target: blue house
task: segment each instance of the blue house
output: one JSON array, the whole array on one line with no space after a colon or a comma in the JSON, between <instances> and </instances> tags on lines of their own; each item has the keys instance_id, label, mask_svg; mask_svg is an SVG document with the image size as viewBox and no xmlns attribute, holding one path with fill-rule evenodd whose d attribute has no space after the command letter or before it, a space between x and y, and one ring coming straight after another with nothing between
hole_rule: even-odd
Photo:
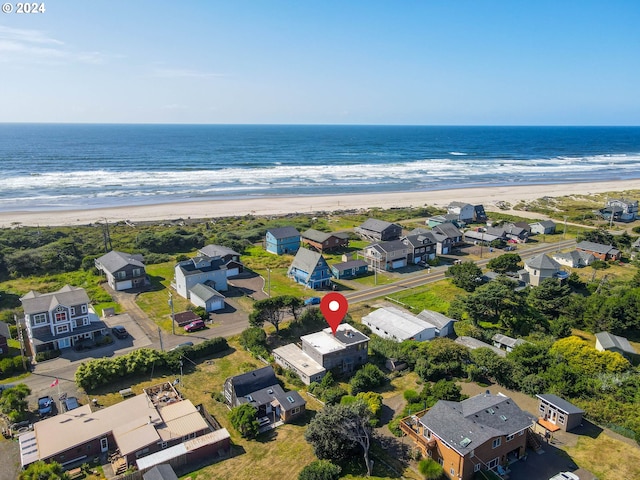
<instances>
[{"instance_id":1,"label":"blue house","mask_svg":"<svg viewBox=\"0 0 640 480\"><path fill-rule=\"evenodd\" d=\"M363 260L350 260L348 261L332 265L331 270L333 276L338 279L345 278L354 278L367 273L368 271L368 263Z\"/></svg>"},{"instance_id":2,"label":"blue house","mask_svg":"<svg viewBox=\"0 0 640 480\"><path fill-rule=\"evenodd\" d=\"M265 241L265 247L266 251L279 255L286 254L294 254L300 247L301 235L294 227L281 227L267 230Z\"/></svg>"},{"instance_id":3,"label":"blue house","mask_svg":"<svg viewBox=\"0 0 640 480\"><path fill-rule=\"evenodd\" d=\"M331 286L331 274L330 269L327 263L320 253L309 250L304 248L300 248L297 253L288 271L288 276L297 282L304 285L309 288L316 289Z\"/></svg>"}]
</instances>

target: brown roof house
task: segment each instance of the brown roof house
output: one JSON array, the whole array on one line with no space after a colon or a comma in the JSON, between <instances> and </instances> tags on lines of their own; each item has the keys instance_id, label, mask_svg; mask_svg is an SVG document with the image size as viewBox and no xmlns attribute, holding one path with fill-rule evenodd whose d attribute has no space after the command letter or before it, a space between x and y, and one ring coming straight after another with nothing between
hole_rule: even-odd
<instances>
[{"instance_id":1,"label":"brown roof house","mask_svg":"<svg viewBox=\"0 0 640 480\"><path fill-rule=\"evenodd\" d=\"M301 241L303 245L306 244L308 249L310 247L321 253L334 251L348 247L349 243L349 239L348 234L343 232L335 233L326 233L313 229L309 229L301 234Z\"/></svg>"},{"instance_id":2,"label":"brown roof house","mask_svg":"<svg viewBox=\"0 0 640 480\"><path fill-rule=\"evenodd\" d=\"M92 411L91 405L84 405L74 409L34 423L34 429L19 436L18 440L22 466L26 466L39 460L47 462L56 461L66 468L72 468L81 464L91 462L96 458L104 460L110 456L114 470L118 475L142 458L157 452L163 452L166 464L168 458L178 456L196 458L200 449L201 456L207 458L221 450L229 454L230 437L227 431L211 424L205 419L203 406L197 408L188 400L183 400L169 382L143 390L142 394L133 396L114 405ZM171 448L177 446L179 451L169 455ZM150 469L155 465L145 465Z\"/></svg>"},{"instance_id":3,"label":"brown roof house","mask_svg":"<svg viewBox=\"0 0 640 480\"><path fill-rule=\"evenodd\" d=\"M621 256L621 252L617 249L611 245L605 245L593 242L585 241L580 241L576 246L577 250L593 254L596 259L605 261L610 260L619 260Z\"/></svg>"},{"instance_id":4,"label":"brown roof house","mask_svg":"<svg viewBox=\"0 0 640 480\"><path fill-rule=\"evenodd\" d=\"M493 395L488 392L459 402L440 400L431 408L401 420L400 425L402 431L407 434L424 455L440 463L446 476L453 480L468 480L474 477L475 473L482 470L498 470L512 459L517 459L525 454L527 434L533 423L532 417L520 409L512 399L501 394Z\"/></svg>"}]
</instances>

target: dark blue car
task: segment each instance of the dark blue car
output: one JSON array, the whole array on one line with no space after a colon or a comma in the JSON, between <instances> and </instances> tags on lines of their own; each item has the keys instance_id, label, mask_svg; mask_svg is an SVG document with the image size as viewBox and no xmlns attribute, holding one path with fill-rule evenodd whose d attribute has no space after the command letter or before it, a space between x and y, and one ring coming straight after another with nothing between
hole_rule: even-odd
<instances>
[{"instance_id":1,"label":"dark blue car","mask_svg":"<svg viewBox=\"0 0 640 480\"><path fill-rule=\"evenodd\" d=\"M316 305L321 303L321 298L319 297L310 297L304 301L304 305Z\"/></svg>"}]
</instances>

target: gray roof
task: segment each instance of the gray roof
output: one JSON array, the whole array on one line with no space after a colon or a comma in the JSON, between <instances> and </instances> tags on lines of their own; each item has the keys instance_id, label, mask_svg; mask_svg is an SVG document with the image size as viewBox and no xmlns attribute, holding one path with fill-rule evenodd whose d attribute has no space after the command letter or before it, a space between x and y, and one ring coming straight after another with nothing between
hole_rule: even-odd
<instances>
[{"instance_id":1,"label":"gray roof","mask_svg":"<svg viewBox=\"0 0 640 480\"><path fill-rule=\"evenodd\" d=\"M450 323L457 321L444 315L438 312L433 311L429 310L423 310L416 316L436 326L440 330L442 329Z\"/></svg>"},{"instance_id":2,"label":"gray roof","mask_svg":"<svg viewBox=\"0 0 640 480\"><path fill-rule=\"evenodd\" d=\"M333 268L339 271L342 271L350 269L363 267L368 266L367 262L363 260L349 260L351 261L343 262L332 265L332 269Z\"/></svg>"},{"instance_id":3,"label":"gray roof","mask_svg":"<svg viewBox=\"0 0 640 480\"><path fill-rule=\"evenodd\" d=\"M313 272L319 263L327 264L323 257L320 253L304 248L300 248L297 252L291 265L289 268L289 272L294 268L306 272L309 276Z\"/></svg>"},{"instance_id":4,"label":"gray roof","mask_svg":"<svg viewBox=\"0 0 640 480\"><path fill-rule=\"evenodd\" d=\"M400 240L392 240L390 241L386 241L373 244L369 245L369 248L373 248L381 252L387 253L391 252L395 252L401 250L407 250L407 245Z\"/></svg>"},{"instance_id":5,"label":"gray roof","mask_svg":"<svg viewBox=\"0 0 640 480\"><path fill-rule=\"evenodd\" d=\"M285 392L277 382L264 388L248 393L254 401L248 402L256 405L257 406L271 403L275 398L281 406L283 410L287 411L306 405L306 401L301 396L298 392L294 391Z\"/></svg>"},{"instance_id":6,"label":"gray roof","mask_svg":"<svg viewBox=\"0 0 640 480\"><path fill-rule=\"evenodd\" d=\"M610 254L614 255L620 252L611 245L605 245L593 242L587 241L582 241L576 245L576 249L580 249L594 252L602 254Z\"/></svg>"},{"instance_id":7,"label":"gray roof","mask_svg":"<svg viewBox=\"0 0 640 480\"><path fill-rule=\"evenodd\" d=\"M487 242L491 242L498 239L503 237L485 232L481 232L473 230L469 230L464 233L464 238L467 239L478 240Z\"/></svg>"},{"instance_id":8,"label":"gray roof","mask_svg":"<svg viewBox=\"0 0 640 480\"><path fill-rule=\"evenodd\" d=\"M144 268L143 257L141 254L131 254L113 250L108 253L100 257L96 261L99 263L109 272L113 273L120 270L128 265L132 265L137 267Z\"/></svg>"},{"instance_id":9,"label":"gray roof","mask_svg":"<svg viewBox=\"0 0 640 480\"><path fill-rule=\"evenodd\" d=\"M47 312L52 310L59 305L68 306L73 306L77 305L88 304L90 300L85 290L79 287L74 287L66 285L56 292L42 294L32 290L23 296L21 300L25 314L31 314Z\"/></svg>"},{"instance_id":10,"label":"gray roof","mask_svg":"<svg viewBox=\"0 0 640 480\"><path fill-rule=\"evenodd\" d=\"M268 366L232 377L231 377L225 381L225 383L230 382L234 390L237 397L243 397L250 394L255 391L274 385L278 383L274 370L271 366Z\"/></svg>"},{"instance_id":11,"label":"gray roof","mask_svg":"<svg viewBox=\"0 0 640 480\"><path fill-rule=\"evenodd\" d=\"M455 339L455 342L473 350L479 348L488 348L493 351L498 355L502 357L507 356L505 351L486 343L472 337L464 336L460 336Z\"/></svg>"},{"instance_id":12,"label":"gray roof","mask_svg":"<svg viewBox=\"0 0 640 480\"><path fill-rule=\"evenodd\" d=\"M491 339L496 342L510 347L514 347L525 343L525 341L521 339L516 339L502 334L496 333Z\"/></svg>"},{"instance_id":13,"label":"gray roof","mask_svg":"<svg viewBox=\"0 0 640 480\"><path fill-rule=\"evenodd\" d=\"M462 232L454 225L450 223L444 223L433 227L433 231L439 233L448 237L449 238L454 238L462 236Z\"/></svg>"},{"instance_id":14,"label":"gray roof","mask_svg":"<svg viewBox=\"0 0 640 480\"><path fill-rule=\"evenodd\" d=\"M404 243L408 243L414 247L420 247L426 245L434 245L438 242L432 232L424 232L426 233L411 234L406 236L401 239Z\"/></svg>"},{"instance_id":15,"label":"gray roof","mask_svg":"<svg viewBox=\"0 0 640 480\"><path fill-rule=\"evenodd\" d=\"M343 232L333 233L329 233L323 232L313 229L309 229L302 233L302 237L306 238L319 243L323 243L331 237L336 237L342 239L348 238L348 234Z\"/></svg>"},{"instance_id":16,"label":"gray roof","mask_svg":"<svg viewBox=\"0 0 640 480\"><path fill-rule=\"evenodd\" d=\"M0 322L0 336L2 336L8 339L10 339L11 338L9 326L8 324L4 322Z\"/></svg>"},{"instance_id":17,"label":"gray roof","mask_svg":"<svg viewBox=\"0 0 640 480\"><path fill-rule=\"evenodd\" d=\"M160 464L155 466L142 475L143 480L179 480L171 465L167 464Z\"/></svg>"},{"instance_id":18,"label":"gray roof","mask_svg":"<svg viewBox=\"0 0 640 480\"><path fill-rule=\"evenodd\" d=\"M533 268L540 270L545 270L549 269L560 270L560 264L545 254L540 254L525 261L525 263L528 267Z\"/></svg>"},{"instance_id":19,"label":"gray roof","mask_svg":"<svg viewBox=\"0 0 640 480\"><path fill-rule=\"evenodd\" d=\"M178 263L178 265L185 276L199 274L203 272L210 272L216 270L221 270L226 269L224 261L218 258L212 258L206 255L200 255Z\"/></svg>"},{"instance_id":20,"label":"gray roof","mask_svg":"<svg viewBox=\"0 0 640 480\"><path fill-rule=\"evenodd\" d=\"M389 227L393 225L391 222L370 218L361 224L359 228L371 231L380 233Z\"/></svg>"},{"instance_id":21,"label":"gray roof","mask_svg":"<svg viewBox=\"0 0 640 480\"><path fill-rule=\"evenodd\" d=\"M592 253L577 250L573 250L565 253L557 253L553 255L554 260L561 259L571 261L574 265L587 264L594 260L595 258Z\"/></svg>"},{"instance_id":22,"label":"gray roof","mask_svg":"<svg viewBox=\"0 0 640 480\"><path fill-rule=\"evenodd\" d=\"M460 208L468 206L474 206L470 204L469 203L457 201L452 201L454 202L450 202L447 208L451 208L460 207Z\"/></svg>"},{"instance_id":23,"label":"gray roof","mask_svg":"<svg viewBox=\"0 0 640 480\"><path fill-rule=\"evenodd\" d=\"M224 296L213 288L208 285L201 283L199 283L190 288L190 292L206 302L214 298L225 298Z\"/></svg>"},{"instance_id":24,"label":"gray roof","mask_svg":"<svg viewBox=\"0 0 640 480\"><path fill-rule=\"evenodd\" d=\"M444 401L440 399L419 421L435 434L448 445L464 456L487 442L497 437L516 434L532 425L533 418L519 408L513 400L503 395L481 394L460 402Z\"/></svg>"},{"instance_id":25,"label":"gray roof","mask_svg":"<svg viewBox=\"0 0 640 480\"><path fill-rule=\"evenodd\" d=\"M239 256L240 254L230 248L224 246L211 244L205 246L199 250L203 254L211 258L229 256Z\"/></svg>"},{"instance_id":26,"label":"gray roof","mask_svg":"<svg viewBox=\"0 0 640 480\"><path fill-rule=\"evenodd\" d=\"M565 400L553 394L537 394L536 397L543 400L552 405L558 408L568 414L584 413L584 411Z\"/></svg>"},{"instance_id":27,"label":"gray roof","mask_svg":"<svg viewBox=\"0 0 640 480\"><path fill-rule=\"evenodd\" d=\"M628 353L635 354L636 352L629 342L625 337L614 335L608 332L600 332L595 335L598 340L600 344L605 350L615 348L623 351Z\"/></svg>"},{"instance_id":28,"label":"gray roof","mask_svg":"<svg viewBox=\"0 0 640 480\"><path fill-rule=\"evenodd\" d=\"M266 231L271 234L274 238L279 239L289 238L294 237L298 237L301 235L296 228L289 226L285 227L271 228Z\"/></svg>"},{"instance_id":29,"label":"gray roof","mask_svg":"<svg viewBox=\"0 0 640 480\"><path fill-rule=\"evenodd\" d=\"M540 221L531 223L530 225L532 226L535 225L539 225L545 228L551 228L556 226L555 222L554 222L550 220L542 220Z\"/></svg>"}]
</instances>

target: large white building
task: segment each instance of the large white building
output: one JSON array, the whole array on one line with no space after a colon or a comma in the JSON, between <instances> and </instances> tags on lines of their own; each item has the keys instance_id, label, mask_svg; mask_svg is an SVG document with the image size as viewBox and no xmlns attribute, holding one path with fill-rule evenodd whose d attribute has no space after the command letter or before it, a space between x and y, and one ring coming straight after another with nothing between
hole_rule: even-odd
<instances>
[{"instance_id":1,"label":"large white building","mask_svg":"<svg viewBox=\"0 0 640 480\"><path fill-rule=\"evenodd\" d=\"M425 341L435 338L436 334L436 326L410 313L395 307L382 307L370 313L362 318L362 323L370 328L372 332L383 338L394 340L400 342L407 340Z\"/></svg>"}]
</instances>

